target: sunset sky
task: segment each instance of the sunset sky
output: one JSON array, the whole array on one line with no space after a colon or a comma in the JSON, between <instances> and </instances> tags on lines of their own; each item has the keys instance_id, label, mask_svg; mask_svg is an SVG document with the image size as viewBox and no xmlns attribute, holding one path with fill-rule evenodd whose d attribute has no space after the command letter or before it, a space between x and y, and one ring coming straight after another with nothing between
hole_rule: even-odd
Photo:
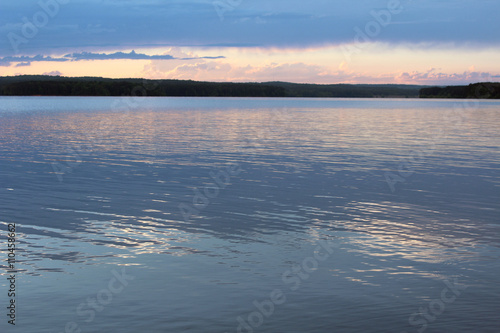
<instances>
[{"instance_id":1,"label":"sunset sky","mask_svg":"<svg viewBox=\"0 0 500 333\"><path fill-rule=\"evenodd\" d=\"M133 77L245 82L282 81L316 83L393 83L416 84L465 84L482 81L500 81L500 1L496 0L218 0L40 0L5 1L0 1L0 75L41 74L70 76Z\"/></svg>"}]
</instances>

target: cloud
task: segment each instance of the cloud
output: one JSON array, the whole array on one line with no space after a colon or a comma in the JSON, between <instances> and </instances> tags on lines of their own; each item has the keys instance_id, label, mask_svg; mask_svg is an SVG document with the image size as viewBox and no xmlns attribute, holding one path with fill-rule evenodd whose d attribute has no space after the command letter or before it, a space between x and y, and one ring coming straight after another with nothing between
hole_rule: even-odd
<instances>
[{"instance_id":1,"label":"cloud","mask_svg":"<svg viewBox=\"0 0 500 333\"><path fill-rule=\"evenodd\" d=\"M221 59L225 56L207 57L199 57L177 58L169 54L159 55L149 55L137 53L133 50L128 53L122 52L108 53L110 54L102 53L97 53L87 52L68 54L61 57L55 57L39 55L33 56L9 56L0 58L0 66L11 66L12 63L18 63L15 67L26 66L30 66L32 62L43 62L48 61L63 62L72 61L95 60L116 60L120 59L137 60L169 60L178 59L182 60L205 59Z\"/></svg>"},{"instance_id":2,"label":"cloud","mask_svg":"<svg viewBox=\"0 0 500 333\"><path fill-rule=\"evenodd\" d=\"M239 66L223 61L225 60L209 61L201 60L186 62L163 62L153 61L144 67L142 74L145 77L159 79L189 79L201 81L251 82L258 82L281 81L301 83L335 83L355 81L366 79L361 75L351 72L346 72L342 70L334 70L328 67L314 64L307 64L302 62L286 63L270 63L259 66L245 65L247 66ZM368 80L373 78L365 78Z\"/></svg>"},{"instance_id":3,"label":"cloud","mask_svg":"<svg viewBox=\"0 0 500 333\"><path fill-rule=\"evenodd\" d=\"M0 59L0 66L2 66L6 67L11 66L12 63L22 63L24 64L20 66L29 66L32 62L38 62L42 61L47 62L64 62L69 60L70 59L60 58L54 58L50 56L38 55L34 56L9 56L1 58Z\"/></svg>"},{"instance_id":4,"label":"cloud","mask_svg":"<svg viewBox=\"0 0 500 333\"><path fill-rule=\"evenodd\" d=\"M496 81L500 76L492 74L488 72L482 72L474 71L475 67L473 65L469 70L459 73L446 73L440 72L436 69L432 68L424 72L417 71L409 72L402 72L395 76L396 83L406 83L428 85L442 84L445 85L468 84L476 82Z\"/></svg>"},{"instance_id":5,"label":"cloud","mask_svg":"<svg viewBox=\"0 0 500 333\"><path fill-rule=\"evenodd\" d=\"M24 67L31 66L31 62L19 62L21 63L17 63L15 67Z\"/></svg>"},{"instance_id":6,"label":"cloud","mask_svg":"<svg viewBox=\"0 0 500 333\"><path fill-rule=\"evenodd\" d=\"M400 72L392 72L381 74L373 74L350 70L344 61L338 66L330 67L300 62L292 63L270 63L259 66L238 66L222 60L210 61L204 59L188 62L165 62L153 61L144 67L142 74L144 77L158 79L189 79L201 81L255 82L283 81L287 82L329 84L339 83L362 84L399 84L434 85L457 85L488 81L499 81L500 76L485 72L471 71L472 67L461 73L445 73L436 68L432 68L426 71Z\"/></svg>"},{"instance_id":7,"label":"cloud","mask_svg":"<svg viewBox=\"0 0 500 333\"><path fill-rule=\"evenodd\" d=\"M68 54L63 57L70 59L74 61L85 60L106 60L127 59L136 60L155 59L170 60L174 58L170 55L149 55L137 53L133 50L129 53L120 52L110 53L112 54L86 52L69 54Z\"/></svg>"},{"instance_id":8,"label":"cloud","mask_svg":"<svg viewBox=\"0 0 500 333\"><path fill-rule=\"evenodd\" d=\"M62 73L59 71L52 71L50 72L45 72L41 75L56 76L62 76Z\"/></svg>"},{"instance_id":9,"label":"cloud","mask_svg":"<svg viewBox=\"0 0 500 333\"><path fill-rule=\"evenodd\" d=\"M449 43L500 46L499 22L500 2L491 0L424 0L414 1L400 0L402 11L392 13L385 21L381 13L387 13L389 0L356 1L334 0L267 0L221 1L228 4L221 13L216 7L213 0L173 0L169 1L151 0L104 1L100 0L72 0L67 4L61 5L57 14L33 37L18 46L21 53L47 54L56 48L78 51L84 49L113 50L151 47L225 45L273 47L305 47L323 45L337 45L354 41L357 27L362 31L377 26L376 33L369 37L375 42L400 43ZM44 10L34 0L9 2L0 13L1 32L4 37L11 33L23 37L23 22L20 18L25 17L31 22L36 13ZM8 38L0 38L0 55L12 54L12 46Z\"/></svg>"}]
</instances>

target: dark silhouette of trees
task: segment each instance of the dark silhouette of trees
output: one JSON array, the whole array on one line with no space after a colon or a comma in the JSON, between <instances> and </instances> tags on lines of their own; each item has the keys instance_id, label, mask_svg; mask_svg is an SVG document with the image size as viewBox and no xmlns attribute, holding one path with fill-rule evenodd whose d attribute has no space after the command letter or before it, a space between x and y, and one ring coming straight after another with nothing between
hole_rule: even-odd
<instances>
[{"instance_id":1,"label":"dark silhouette of trees","mask_svg":"<svg viewBox=\"0 0 500 333\"><path fill-rule=\"evenodd\" d=\"M9 95L26 96L39 95L48 96L52 95L63 96L129 96L134 94L138 96L189 96L250 97L285 97L285 88L254 83L225 83L203 82L176 80L155 80L121 79L83 78L74 78L31 76L20 77L8 77L0 78L0 95Z\"/></svg>"},{"instance_id":2,"label":"dark silhouette of trees","mask_svg":"<svg viewBox=\"0 0 500 333\"><path fill-rule=\"evenodd\" d=\"M203 82L188 80L155 80L133 79L111 79L96 77L78 77L26 76L0 77L0 95L31 96L35 95L50 96L187 96L214 97L349 97L353 98L368 97L431 98L500 98L500 83L479 83L465 86L434 87L413 85L379 84L374 85L362 84L358 85L342 84L323 85L313 84L299 84L283 82L249 83L231 83Z\"/></svg>"},{"instance_id":3,"label":"dark silhouette of trees","mask_svg":"<svg viewBox=\"0 0 500 333\"><path fill-rule=\"evenodd\" d=\"M451 98L462 99L466 98L475 99L500 99L500 83L484 82L486 83L481 83L471 84L467 86L456 86L438 87L434 87L424 88L420 90L420 98Z\"/></svg>"}]
</instances>

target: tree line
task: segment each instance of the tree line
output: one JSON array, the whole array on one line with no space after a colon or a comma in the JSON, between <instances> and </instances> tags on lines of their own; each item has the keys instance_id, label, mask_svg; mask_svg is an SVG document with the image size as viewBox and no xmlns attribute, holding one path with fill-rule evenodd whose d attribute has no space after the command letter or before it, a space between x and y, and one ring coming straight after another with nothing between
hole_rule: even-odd
<instances>
[{"instance_id":1,"label":"tree line","mask_svg":"<svg viewBox=\"0 0 500 333\"><path fill-rule=\"evenodd\" d=\"M248 83L229 83L205 82L186 80L155 80L133 79L111 79L95 77L84 77L74 78L47 76L27 76L0 77L0 95L21 96L126 96L134 95L139 96L172 96L237 97L369 97L418 97L420 86L412 85L362 85L340 84L323 85L317 84L301 84L282 82Z\"/></svg>"},{"instance_id":2,"label":"tree line","mask_svg":"<svg viewBox=\"0 0 500 333\"><path fill-rule=\"evenodd\" d=\"M467 98L472 99L500 99L500 83L484 82L486 83L479 83L471 84L467 86L458 86L436 87L421 88L419 98L450 98L463 99Z\"/></svg>"},{"instance_id":3,"label":"tree line","mask_svg":"<svg viewBox=\"0 0 500 333\"><path fill-rule=\"evenodd\" d=\"M0 95L21 96L33 96L37 95L46 96L163 96L186 96L251 97L285 97L285 92L283 88L252 83L220 83L179 80L149 80L125 79L79 78L64 78L58 77L47 78L43 77L25 78L20 77L20 79L0 78Z\"/></svg>"},{"instance_id":4,"label":"tree line","mask_svg":"<svg viewBox=\"0 0 500 333\"><path fill-rule=\"evenodd\" d=\"M320 97L372 98L495 98L500 98L500 83L480 83L463 86L436 87L413 85L383 84L326 84L302 84L283 82L245 83L207 82L187 80L158 80L132 79L112 79L96 77L71 77L32 75L0 77L0 95L9 96L188 96L211 97Z\"/></svg>"}]
</instances>

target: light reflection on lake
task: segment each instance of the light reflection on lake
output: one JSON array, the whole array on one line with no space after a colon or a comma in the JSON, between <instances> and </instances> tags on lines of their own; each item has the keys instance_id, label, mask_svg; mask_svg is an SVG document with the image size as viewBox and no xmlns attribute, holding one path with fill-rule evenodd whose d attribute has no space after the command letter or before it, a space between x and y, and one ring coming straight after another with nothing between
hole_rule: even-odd
<instances>
[{"instance_id":1,"label":"light reflection on lake","mask_svg":"<svg viewBox=\"0 0 500 333\"><path fill-rule=\"evenodd\" d=\"M335 99L141 98L115 108L117 98L1 97L0 102L0 221L5 231L8 223L17 223L21 243L19 323L23 333L61 332L69 321L77 323L83 332L181 332L237 332L241 316L254 332L417 332L423 325L408 322L412 314L439 298L446 283L456 278L466 289L432 321L428 319L426 332L469 332L472 326L480 332L498 331L499 287L500 101ZM76 308L103 288L121 267L136 278L88 323ZM339 246L307 274L296 291L281 276L315 255L318 244L328 241ZM287 299L258 325L252 327L247 316L257 310L254 301L264 302L275 288L283 291ZM398 176L391 190L386 175ZM52 315L41 311L49 298ZM189 208L187 216L179 207Z\"/></svg>"}]
</instances>

